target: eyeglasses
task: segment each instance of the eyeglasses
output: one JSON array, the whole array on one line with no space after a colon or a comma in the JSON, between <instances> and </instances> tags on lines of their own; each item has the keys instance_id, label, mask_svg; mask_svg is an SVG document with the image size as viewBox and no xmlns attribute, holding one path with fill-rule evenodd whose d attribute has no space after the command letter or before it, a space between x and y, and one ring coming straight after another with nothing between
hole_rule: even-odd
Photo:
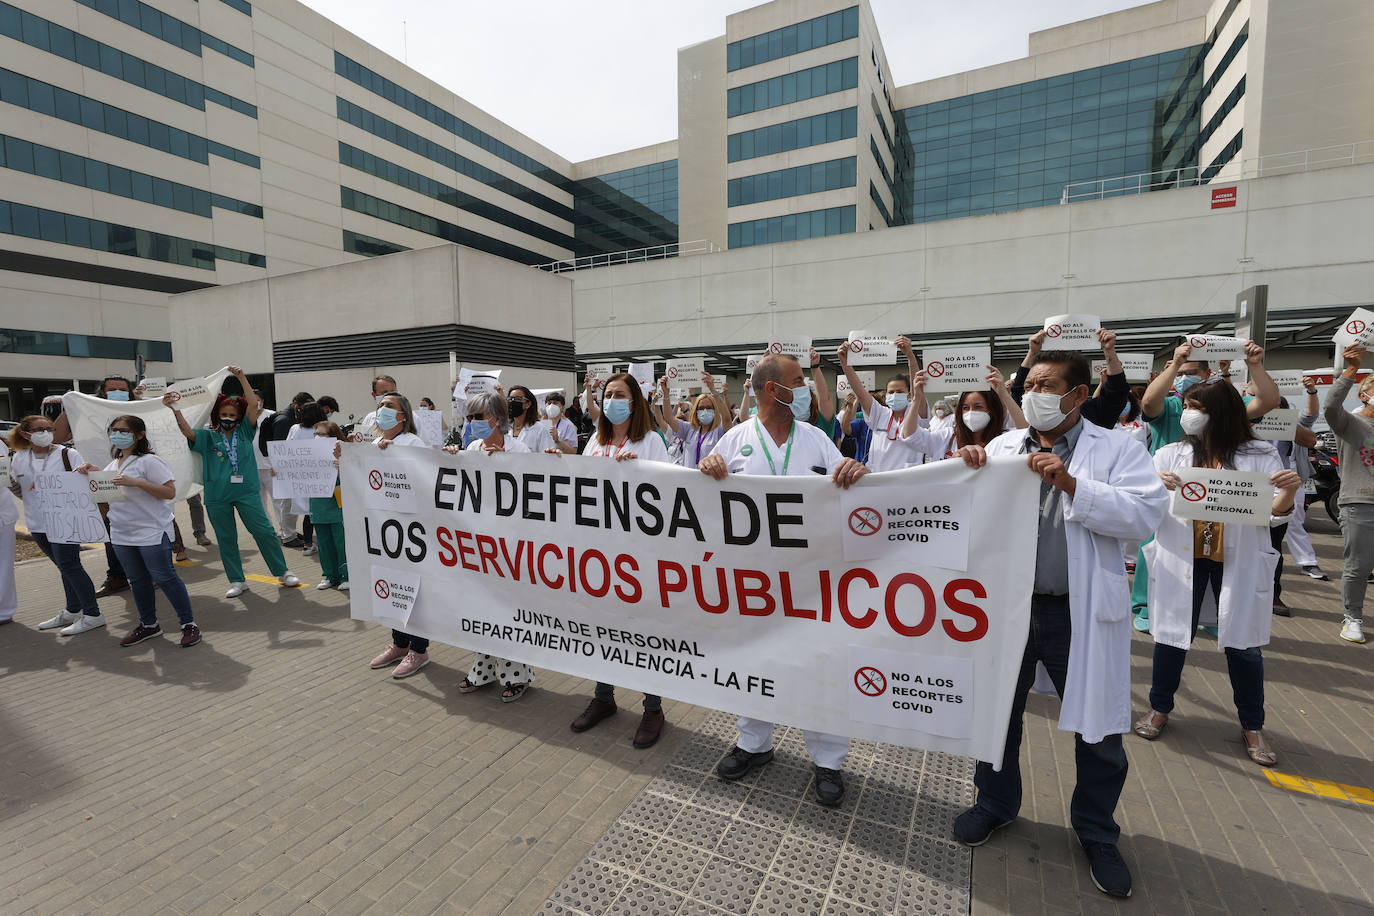
<instances>
[{"instance_id":1,"label":"eyeglasses","mask_svg":"<svg viewBox=\"0 0 1374 916\"><path fill-rule=\"evenodd\" d=\"M110 427L109 432L131 433L133 431L128 428L114 427Z\"/></svg>"}]
</instances>

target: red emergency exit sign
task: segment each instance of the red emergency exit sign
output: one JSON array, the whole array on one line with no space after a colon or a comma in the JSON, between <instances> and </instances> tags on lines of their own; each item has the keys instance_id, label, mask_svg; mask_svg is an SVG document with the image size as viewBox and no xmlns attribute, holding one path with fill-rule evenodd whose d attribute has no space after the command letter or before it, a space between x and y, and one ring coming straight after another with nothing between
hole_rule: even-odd
<instances>
[{"instance_id":1,"label":"red emergency exit sign","mask_svg":"<svg viewBox=\"0 0 1374 916\"><path fill-rule=\"evenodd\" d=\"M1215 188L1211 189L1211 208L1215 209L1235 207L1237 199L1237 188L1234 186L1222 188Z\"/></svg>"}]
</instances>

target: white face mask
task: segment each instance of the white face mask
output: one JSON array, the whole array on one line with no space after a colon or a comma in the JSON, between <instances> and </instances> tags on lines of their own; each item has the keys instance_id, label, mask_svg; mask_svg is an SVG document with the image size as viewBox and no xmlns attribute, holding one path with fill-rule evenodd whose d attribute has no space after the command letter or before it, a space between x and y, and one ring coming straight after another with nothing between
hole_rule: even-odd
<instances>
[{"instance_id":1,"label":"white face mask","mask_svg":"<svg viewBox=\"0 0 1374 916\"><path fill-rule=\"evenodd\" d=\"M1209 418L1208 414L1203 411L1189 408L1182 411L1180 419L1180 425L1184 433L1193 436L1197 436L1206 428Z\"/></svg>"},{"instance_id":2,"label":"white face mask","mask_svg":"<svg viewBox=\"0 0 1374 916\"><path fill-rule=\"evenodd\" d=\"M1022 409L1030 428L1043 432L1056 428L1066 421L1069 415L1061 410L1063 396L1047 392L1025 393L1022 402Z\"/></svg>"},{"instance_id":3,"label":"white face mask","mask_svg":"<svg viewBox=\"0 0 1374 916\"><path fill-rule=\"evenodd\" d=\"M561 415L562 411L561 405L552 403L547 405L546 406L545 411L548 418L552 420L557 418Z\"/></svg>"},{"instance_id":4,"label":"white face mask","mask_svg":"<svg viewBox=\"0 0 1374 916\"><path fill-rule=\"evenodd\" d=\"M54 437L51 430L33 431L29 437L31 444L40 448L47 448L52 445Z\"/></svg>"},{"instance_id":5,"label":"white face mask","mask_svg":"<svg viewBox=\"0 0 1374 916\"><path fill-rule=\"evenodd\" d=\"M970 430L976 433L981 432L990 424L990 415L988 412L979 410L965 410L963 414L963 422Z\"/></svg>"}]
</instances>

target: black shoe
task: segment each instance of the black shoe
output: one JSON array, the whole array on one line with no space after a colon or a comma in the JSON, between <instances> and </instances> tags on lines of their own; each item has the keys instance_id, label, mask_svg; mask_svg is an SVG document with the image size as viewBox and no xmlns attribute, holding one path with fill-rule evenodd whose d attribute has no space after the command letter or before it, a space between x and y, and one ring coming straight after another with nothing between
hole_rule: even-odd
<instances>
[{"instance_id":1,"label":"black shoe","mask_svg":"<svg viewBox=\"0 0 1374 916\"><path fill-rule=\"evenodd\" d=\"M744 777L755 768L765 765L773 760L775 752L771 749L763 752L755 753L744 751L736 745L717 765L716 772L722 779L733 781Z\"/></svg>"},{"instance_id":2,"label":"black shoe","mask_svg":"<svg viewBox=\"0 0 1374 916\"><path fill-rule=\"evenodd\" d=\"M1288 618L1293 617L1292 612L1284 602L1280 599L1276 598L1273 603L1273 615Z\"/></svg>"},{"instance_id":3,"label":"black shoe","mask_svg":"<svg viewBox=\"0 0 1374 916\"><path fill-rule=\"evenodd\" d=\"M814 771L814 781L817 800L821 805L828 807L837 807L842 803L845 793L842 771L815 766Z\"/></svg>"},{"instance_id":4,"label":"black shoe","mask_svg":"<svg viewBox=\"0 0 1374 916\"><path fill-rule=\"evenodd\" d=\"M121 578L113 576L108 576L97 590L95 594L97 598L100 598L126 590L130 588L129 581L125 578Z\"/></svg>"},{"instance_id":5,"label":"black shoe","mask_svg":"<svg viewBox=\"0 0 1374 916\"><path fill-rule=\"evenodd\" d=\"M283 541L281 546L284 548L302 548L307 545L303 538L298 534Z\"/></svg>"},{"instance_id":6,"label":"black shoe","mask_svg":"<svg viewBox=\"0 0 1374 916\"><path fill-rule=\"evenodd\" d=\"M989 839L994 831L1010 824L1012 820L1002 820L976 804L964 812L955 821L953 827L954 836L960 842L971 847L980 846Z\"/></svg>"},{"instance_id":7,"label":"black shoe","mask_svg":"<svg viewBox=\"0 0 1374 916\"><path fill-rule=\"evenodd\" d=\"M1093 883L1103 893L1113 897L1126 898L1131 896L1132 884L1131 874L1116 845L1102 842L1081 842L1088 860Z\"/></svg>"}]
</instances>

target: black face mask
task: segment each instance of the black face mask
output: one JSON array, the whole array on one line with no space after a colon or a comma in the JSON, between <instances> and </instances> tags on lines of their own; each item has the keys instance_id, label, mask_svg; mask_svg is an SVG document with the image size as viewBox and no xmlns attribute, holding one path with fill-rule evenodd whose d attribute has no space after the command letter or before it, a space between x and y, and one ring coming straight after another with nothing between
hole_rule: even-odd
<instances>
[{"instance_id":1,"label":"black face mask","mask_svg":"<svg viewBox=\"0 0 1374 916\"><path fill-rule=\"evenodd\" d=\"M239 419L232 417L219 417L219 428L226 431L231 430L237 425Z\"/></svg>"}]
</instances>

